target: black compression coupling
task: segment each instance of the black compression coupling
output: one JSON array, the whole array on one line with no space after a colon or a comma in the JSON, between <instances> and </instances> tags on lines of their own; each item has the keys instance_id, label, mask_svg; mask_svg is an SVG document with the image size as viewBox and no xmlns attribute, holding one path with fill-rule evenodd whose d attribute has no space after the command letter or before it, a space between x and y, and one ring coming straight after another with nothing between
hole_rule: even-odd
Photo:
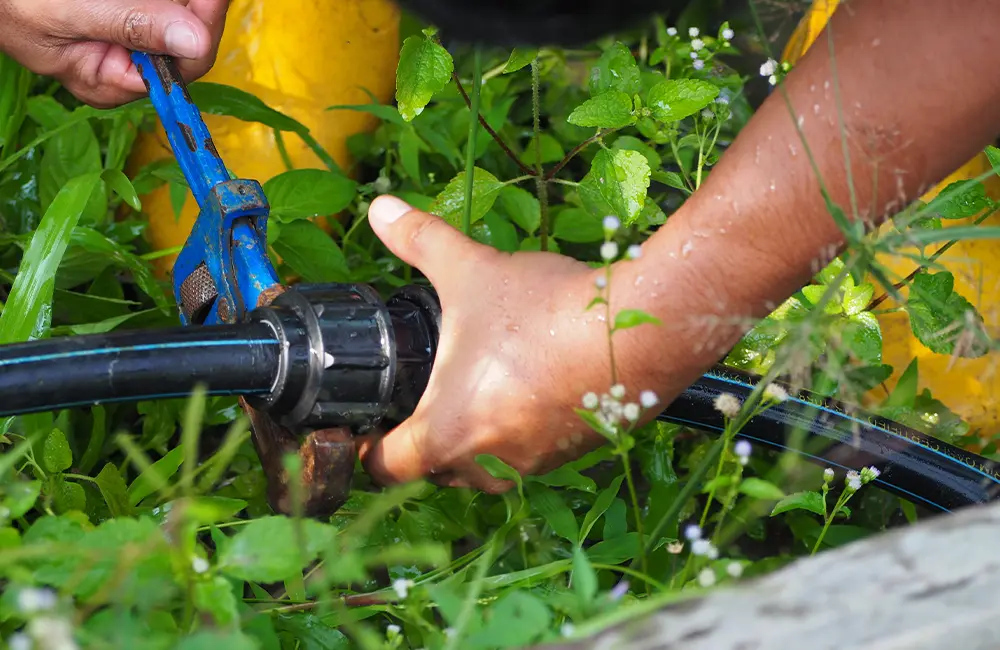
<instances>
[{"instance_id":1,"label":"black compression coupling","mask_svg":"<svg viewBox=\"0 0 1000 650\"><path fill-rule=\"evenodd\" d=\"M281 425L293 430L310 430L346 426L361 434L381 424L391 426L404 420L413 412L427 385L435 356L441 320L440 305L433 291L417 286L405 287L384 303L372 287L361 284L305 284L292 287L273 301L270 306L256 310L250 316L251 320L266 323L275 332L281 347L279 367L271 393L265 398L248 398L252 405L271 414Z\"/></svg>"}]
</instances>

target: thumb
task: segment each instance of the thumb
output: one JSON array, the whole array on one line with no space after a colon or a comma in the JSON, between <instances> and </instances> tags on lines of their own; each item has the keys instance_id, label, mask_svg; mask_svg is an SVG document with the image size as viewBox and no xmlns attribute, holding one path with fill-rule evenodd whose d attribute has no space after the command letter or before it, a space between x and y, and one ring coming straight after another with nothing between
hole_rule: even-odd
<instances>
[{"instance_id":1,"label":"thumb","mask_svg":"<svg viewBox=\"0 0 1000 650\"><path fill-rule=\"evenodd\" d=\"M182 3L171 0L87 0L82 2L76 1L71 3L72 9L66 12L64 29L80 38L117 44L129 49L155 54L171 55L180 59L199 59L210 55L213 47L211 34L204 23Z\"/></svg>"},{"instance_id":2,"label":"thumb","mask_svg":"<svg viewBox=\"0 0 1000 650\"><path fill-rule=\"evenodd\" d=\"M385 435L373 433L360 436L355 440L359 459L365 470L379 486L387 486L419 480L431 473L433 469L419 442L415 431L420 428L412 419Z\"/></svg>"},{"instance_id":3,"label":"thumb","mask_svg":"<svg viewBox=\"0 0 1000 650\"><path fill-rule=\"evenodd\" d=\"M383 195L372 202L369 211L369 221L376 234L391 251L406 263L419 269L435 285L449 276L454 276L463 263L481 261L484 256L496 250L470 239L441 218L416 209L393 195Z\"/></svg>"}]
</instances>

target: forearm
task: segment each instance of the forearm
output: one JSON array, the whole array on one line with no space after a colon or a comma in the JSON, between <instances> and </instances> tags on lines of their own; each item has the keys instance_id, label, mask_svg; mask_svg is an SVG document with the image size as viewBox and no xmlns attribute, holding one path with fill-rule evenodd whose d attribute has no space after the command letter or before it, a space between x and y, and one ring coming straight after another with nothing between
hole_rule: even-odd
<instances>
[{"instance_id":1,"label":"forearm","mask_svg":"<svg viewBox=\"0 0 1000 650\"><path fill-rule=\"evenodd\" d=\"M834 50L832 56L826 34L822 34L810 52L757 112L704 184L646 245L642 260L622 265L615 285L616 307L640 307L660 317L672 331L633 333L622 339L622 362L635 368L635 376L655 380L665 391L679 390L733 345L751 324L803 285L844 241L826 206L820 189L824 187L850 220L858 217L874 225L904 206L981 150L1000 129L1000 41L993 28L1000 20L1000 3L988 0L941 2L888 0L855 0L842 5L831 22ZM673 345L650 356L654 339Z\"/></svg>"}]
</instances>

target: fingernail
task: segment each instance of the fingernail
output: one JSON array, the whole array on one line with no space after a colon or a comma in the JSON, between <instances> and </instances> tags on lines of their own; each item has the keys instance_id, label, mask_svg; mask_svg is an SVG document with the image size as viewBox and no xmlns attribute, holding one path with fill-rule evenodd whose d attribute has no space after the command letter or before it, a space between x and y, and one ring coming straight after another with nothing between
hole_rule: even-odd
<instances>
[{"instance_id":1,"label":"fingernail","mask_svg":"<svg viewBox=\"0 0 1000 650\"><path fill-rule=\"evenodd\" d=\"M369 213L369 219L378 221L385 224L391 224L413 209L410 205L398 198L391 195L383 195L372 203Z\"/></svg>"},{"instance_id":2,"label":"fingernail","mask_svg":"<svg viewBox=\"0 0 1000 650\"><path fill-rule=\"evenodd\" d=\"M184 58L191 59L196 59L199 55L199 43L197 35L193 29L188 24L181 22L176 22L167 26L165 33L165 43L167 48L173 55Z\"/></svg>"}]
</instances>

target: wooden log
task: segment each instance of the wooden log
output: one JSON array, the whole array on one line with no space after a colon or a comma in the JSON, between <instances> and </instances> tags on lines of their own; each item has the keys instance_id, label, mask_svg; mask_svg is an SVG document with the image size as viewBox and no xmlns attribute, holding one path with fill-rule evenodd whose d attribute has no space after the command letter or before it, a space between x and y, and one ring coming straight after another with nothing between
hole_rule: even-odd
<instances>
[{"instance_id":1,"label":"wooden log","mask_svg":"<svg viewBox=\"0 0 1000 650\"><path fill-rule=\"evenodd\" d=\"M613 626L587 639L543 646L548 650L832 650L875 648L879 650L995 650L1000 647L1000 504L991 504L937 517L794 562L774 573L668 605L643 618Z\"/></svg>"}]
</instances>

